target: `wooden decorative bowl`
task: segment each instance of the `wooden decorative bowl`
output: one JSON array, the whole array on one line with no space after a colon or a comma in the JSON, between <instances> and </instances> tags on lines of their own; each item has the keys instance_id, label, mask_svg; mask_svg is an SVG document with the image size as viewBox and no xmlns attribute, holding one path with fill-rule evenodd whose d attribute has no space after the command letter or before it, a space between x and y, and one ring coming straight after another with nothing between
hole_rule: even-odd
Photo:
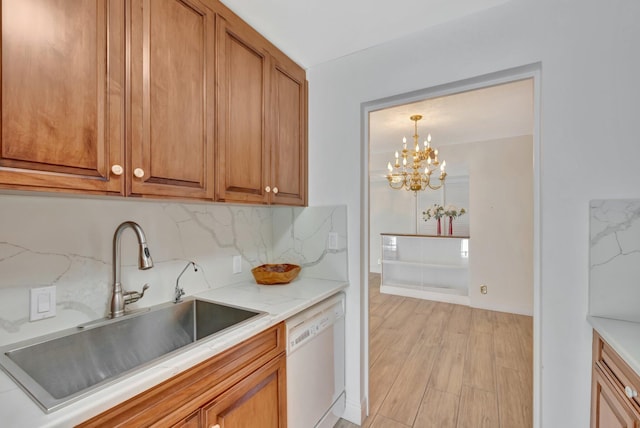
<instances>
[{"instance_id":1,"label":"wooden decorative bowl","mask_svg":"<svg viewBox=\"0 0 640 428\"><path fill-rule=\"evenodd\" d=\"M301 269L300 266L292 264L265 264L260 266L259 266L252 269L252 273L257 283L264 285L287 284L296 278Z\"/></svg>"}]
</instances>

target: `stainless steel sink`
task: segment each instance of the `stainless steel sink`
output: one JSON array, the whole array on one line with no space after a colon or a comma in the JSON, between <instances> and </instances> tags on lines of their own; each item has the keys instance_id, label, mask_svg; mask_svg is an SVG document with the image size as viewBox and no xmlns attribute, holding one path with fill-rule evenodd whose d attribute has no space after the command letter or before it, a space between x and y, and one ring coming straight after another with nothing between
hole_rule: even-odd
<instances>
[{"instance_id":1,"label":"stainless steel sink","mask_svg":"<svg viewBox=\"0 0 640 428\"><path fill-rule=\"evenodd\" d=\"M67 330L0 348L0 365L37 403L44 411L48 413L85 396L127 374L173 355L200 340L215 335L266 314L241 308L194 299L190 299L176 304L171 303L157 306L148 311L96 324Z\"/></svg>"}]
</instances>

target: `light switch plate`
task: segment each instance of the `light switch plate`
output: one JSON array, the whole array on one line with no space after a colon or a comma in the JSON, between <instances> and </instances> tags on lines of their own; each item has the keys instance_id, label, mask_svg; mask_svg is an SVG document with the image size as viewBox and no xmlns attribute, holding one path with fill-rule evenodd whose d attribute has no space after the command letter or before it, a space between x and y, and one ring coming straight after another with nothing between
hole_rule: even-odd
<instances>
[{"instance_id":1,"label":"light switch plate","mask_svg":"<svg viewBox=\"0 0 640 428\"><path fill-rule=\"evenodd\" d=\"M34 321L47 318L54 317L56 314L56 286L47 286L49 287L34 288L30 289L30 321Z\"/></svg>"}]
</instances>

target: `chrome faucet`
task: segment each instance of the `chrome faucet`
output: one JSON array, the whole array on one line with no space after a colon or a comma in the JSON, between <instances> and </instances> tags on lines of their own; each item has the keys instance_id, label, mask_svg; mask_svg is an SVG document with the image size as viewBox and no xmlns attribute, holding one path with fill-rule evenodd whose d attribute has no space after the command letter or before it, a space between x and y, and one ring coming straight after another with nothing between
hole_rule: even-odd
<instances>
[{"instance_id":1,"label":"chrome faucet","mask_svg":"<svg viewBox=\"0 0 640 428\"><path fill-rule=\"evenodd\" d=\"M197 272L198 270L196 265L193 261L189 261L187 264L178 276L176 282L176 284L174 292L174 303L179 303L182 299L182 297L185 293L183 289L184 288L179 287L179 281L181 277L190 265L193 265L194 272Z\"/></svg>"},{"instance_id":2,"label":"chrome faucet","mask_svg":"<svg viewBox=\"0 0 640 428\"><path fill-rule=\"evenodd\" d=\"M139 246L139 269L144 270L152 268L153 264L146 241L145 235L141 227L136 222L128 221L120 224L115 231L113 239L113 286L112 295L110 303L110 318L115 318L124 315L125 309L125 305L136 302L142 298L149 285L145 284L141 292L134 291L128 292L123 290L121 282L120 238L123 231L127 228L132 228L136 234Z\"/></svg>"}]
</instances>

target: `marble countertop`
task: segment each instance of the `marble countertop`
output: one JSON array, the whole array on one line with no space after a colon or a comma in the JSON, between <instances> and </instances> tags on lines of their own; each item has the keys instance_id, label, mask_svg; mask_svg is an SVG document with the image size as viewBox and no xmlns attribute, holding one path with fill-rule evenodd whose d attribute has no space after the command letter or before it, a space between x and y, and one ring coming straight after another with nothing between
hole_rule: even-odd
<instances>
[{"instance_id":1,"label":"marble countertop","mask_svg":"<svg viewBox=\"0 0 640 428\"><path fill-rule=\"evenodd\" d=\"M622 358L639 376L640 374L640 342L638 339L640 336L640 323L593 316L589 316L588 320L591 325L600 335Z\"/></svg>"},{"instance_id":2,"label":"marble countertop","mask_svg":"<svg viewBox=\"0 0 640 428\"><path fill-rule=\"evenodd\" d=\"M298 278L290 284L279 286L263 286L250 282L243 282L199 293L195 297L266 312L268 315L229 331L219 336L204 340L197 345L164 361L118 380L111 385L50 414L45 414L4 372L0 371L0 411L3 426L14 427L69 427L88 419L149 388L217 354L331 296L348 286L348 282L305 278Z\"/></svg>"}]
</instances>

